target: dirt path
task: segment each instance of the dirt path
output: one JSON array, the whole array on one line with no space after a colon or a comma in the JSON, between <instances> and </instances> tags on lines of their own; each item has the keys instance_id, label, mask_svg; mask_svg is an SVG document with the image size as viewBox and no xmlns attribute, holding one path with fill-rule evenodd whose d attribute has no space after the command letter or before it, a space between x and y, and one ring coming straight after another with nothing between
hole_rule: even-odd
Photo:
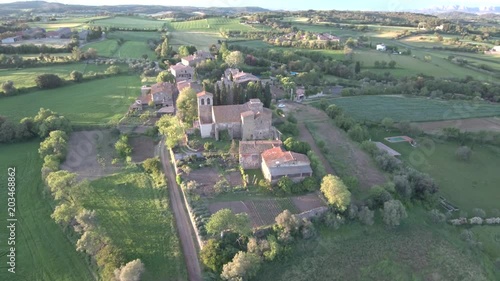
<instances>
[{"instance_id":1,"label":"dirt path","mask_svg":"<svg viewBox=\"0 0 500 281\"><path fill-rule=\"evenodd\" d=\"M197 254L197 248L193 238L194 234L194 230L192 230L187 210L184 205L184 201L182 195L176 182L174 172L171 165L170 158L170 154L165 151L164 140L160 143L160 155L163 165L169 191L171 204L177 227L177 231L179 236L183 252L188 274L189 281L202 281L201 270Z\"/></svg>"},{"instance_id":2,"label":"dirt path","mask_svg":"<svg viewBox=\"0 0 500 281\"><path fill-rule=\"evenodd\" d=\"M300 133L298 140L306 142L310 144L311 148L321 161L324 167L327 174L332 174L337 175L334 170L329 163L317 145L309 131L305 126L304 122L299 120L298 125L298 126Z\"/></svg>"}]
</instances>

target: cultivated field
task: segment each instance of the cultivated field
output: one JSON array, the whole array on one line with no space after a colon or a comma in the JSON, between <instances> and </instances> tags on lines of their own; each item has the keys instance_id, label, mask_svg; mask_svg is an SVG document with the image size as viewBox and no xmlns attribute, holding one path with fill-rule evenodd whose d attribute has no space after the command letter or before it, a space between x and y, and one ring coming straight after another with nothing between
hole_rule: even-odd
<instances>
[{"instance_id":1,"label":"cultivated field","mask_svg":"<svg viewBox=\"0 0 500 281\"><path fill-rule=\"evenodd\" d=\"M191 45L195 46L199 50L204 50L208 51L209 47L213 44L217 44L222 38L219 33L207 32L170 32L171 38L169 44L175 49L182 45Z\"/></svg>"},{"instance_id":2,"label":"cultivated field","mask_svg":"<svg viewBox=\"0 0 500 281\"><path fill-rule=\"evenodd\" d=\"M149 29L159 29L163 28L165 23L151 18L141 17L131 17L117 16L115 17L107 18L103 19L93 20L90 23L90 25L105 27L126 28Z\"/></svg>"},{"instance_id":3,"label":"cultivated field","mask_svg":"<svg viewBox=\"0 0 500 281\"><path fill-rule=\"evenodd\" d=\"M67 117L75 124L85 124L83 125L118 123L126 112L129 106L139 94L139 78L135 76L118 76L105 79L100 79L49 90L43 90L6 98L2 99L0 103L0 113L14 121L29 116L33 116L38 112L41 107L50 109L59 113Z\"/></svg>"},{"instance_id":4,"label":"cultivated field","mask_svg":"<svg viewBox=\"0 0 500 281\"><path fill-rule=\"evenodd\" d=\"M0 181L4 187L0 195L1 206L0 215L3 219L5 225L0 228L0 236L4 238L0 244L1 261L0 280L18 281L29 280L57 280L66 281L77 280L88 281L95 280L88 266L84 255L76 251L73 241L76 237L67 237L60 227L50 218L53 210L51 204L52 200L44 190L44 185L41 179L40 169L42 164L38 154L39 141L34 141L18 144L0 145ZM16 274L7 272L7 243L5 239L9 235L5 219L7 215L7 167L16 167L16 216L17 220L16 227Z\"/></svg>"},{"instance_id":5,"label":"cultivated field","mask_svg":"<svg viewBox=\"0 0 500 281\"><path fill-rule=\"evenodd\" d=\"M174 22L166 21L165 22L169 31L197 31L214 32L218 32L221 28L227 31L233 30L244 31L258 30L248 25L241 24L238 19L233 19L218 17L214 18L202 19L198 20Z\"/></svg>"},{"instance_id":6,"label":"cultivated field","mask_svg":"<svg viewBox=\"0 0 500 281\"><path fill-rule=\"evenodd\" d=\"M431 121L461 119L484 117L500 116L500 106L483 102L476 103L465 101L449 101L421 98L408 98L400 96L357 96L355 97L346 97L330 99L328 101L341 107L351 116L356 119L378 122L387 117L391 118L397 122L406 120L409 121ZM318 104L317 100L311 104Z\"/></svg>"},{"instance_id":7,"label":"cultivated field","mask_svg":"<svg viewBox=\"0 0 500 281\"><path fill-rule=\"evenodd\" d=\"M80 63L76 63L74 64L64 64L48 66L20 69L0 69L0 83L2 83L9 80L14 82L14 86L18 88L27 87L31 87L36 86L35 79L37 75L44 74L55 74L64 79L69 79L70 73L74 70L81 72L86 76L87 76L93 72L95 73L99 72L103 73L110 65L100 65Z\"/></svg>"},{"instance_id":8,"label":"cultivated field","mask_svg":"<svg viewBox=\"0 0 500 281\"><path fill-rule=\"evenodd\" d=\"M96 17L79 17L57 18L56 21L40 22L33 22L28 24L32 27L39 27L44 28L48 31L55 30L60 28L67 27L78 30L85 27L89 21L103 19L107 16L98 16Z\"/></svg>"},{"instance_id":9,"label":"cultivated field","mask_svg":"<svg viewBox=\"0 0 500 281\"><path fill-rule=\"evenodd\" d=\"M343 226L338 230L326 229L320 229L320 233L316 239L302 240L293 248L287 259L263 264L262 268L257 275L256 280L268 281L329 280L376 281L395 280L468 280L483 281L496 279L492 273L492 264L483 257L479 258L470 251L459 250L468 246L462 241L458 239L459 230L451 226L445 225L437 227L426 223L422 218L426 214L421 210L415 207L408 220L396 230L387 228L378 218L374 226L362 226L356 223Z\"/></svg>"},{"instance_id":10,"label":"cultivated field","mask_svg":"<svg viewBox=\"0 0 500 281\"><path fill-rule=\"evenodd\" d=\"M133 162L141 162L149 158L153 158L154 156L154 152L156 145L153 139L149 137L145 136L135 136L129 138L129 143L132 148L132 152L131 157Z\"/></svg>"},{"instance_id":11,"label":"cultivated field","mask_svg":"<svg viewBox=\"0 0 500 281\"><path fill-rule=\"evenodd\" d=\"M149 177L137 169L129 169L117 174L91 182L92 190L85 200L85 207L92 210L96 210L99 223L105 227L107 233L116 246L122 250L127 261L140 258L146 269L140 279L145 281L160 280L187 280L187 275L179 242L174 225L173 216L169 207L169 201L167 189L153 187Z\"/></svg>"},{"instance_id":12,"label":"cultivated field","mask_svg":"<svg viewBox=\"0 0 500 281\"><path fill-rule=\"evenodd\" d=\"M500 132L500 117L493 117L491 118L474 118L468 119L450 120L444 121L426 122L416 123L416 125L426 132L433 133L441 133L443 128L452 127L458 128L463 131L474 132L483 131L487 131Z\"/></svg>"}]
</instances>

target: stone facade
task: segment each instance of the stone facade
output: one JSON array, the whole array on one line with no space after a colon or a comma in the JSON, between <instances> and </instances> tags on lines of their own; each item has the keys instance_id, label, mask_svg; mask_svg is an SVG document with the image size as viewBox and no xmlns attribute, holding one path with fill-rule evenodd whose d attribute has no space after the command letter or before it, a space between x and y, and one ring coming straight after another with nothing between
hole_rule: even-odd
<instances>
[{"instance_id":1,"label":"stone facade","mask_svg":"<svg viewBox=\"0 0 500 281\"><path fill-rule=\"evenodd\" d=\"M261 154L266 150L276 147L280 147L283 143L279 140L259 140L255 141L239 141L239 160L240 166L244 169L259 169L261 166Z\"/></svg>"},{"instance_id":2,"label":"stone facade","mask_svg":"<svg viewBox=\"0 0 500 281\"><path fill-rule=\"evenodd\" d=\"M276 182L281 178L285 176L296 182L303 180L306 177L312 176L312 170L310 166L310 162L307 156L303 154L282 150L281 146L266 150L262 154L261 167L264 178L272 183Z\"/></svg>"},{"instance_id":3,"label":"stone facade","mask_svg":"<svg viewBox=\"0 0 500 281\"><path fill-rule=\"evenodd\" d=\"M190 66L186 66L181 63L178 63L175 65L170 66L169 70L175 77L177 81L188 80L192 79L194 75L194 68Z\"/></svg>"}]
</instances>

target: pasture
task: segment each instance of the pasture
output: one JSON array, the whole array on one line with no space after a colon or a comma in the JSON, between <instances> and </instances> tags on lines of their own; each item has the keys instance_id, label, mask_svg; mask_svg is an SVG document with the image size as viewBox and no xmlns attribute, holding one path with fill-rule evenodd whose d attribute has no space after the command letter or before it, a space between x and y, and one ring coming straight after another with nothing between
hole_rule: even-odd
<instances>
[{"instance_id":1,"label":"pasture","mask_svg":"<svg viewBox=\"0 0 500 281\"><path fill-rule=\"evenodd\" d=\"M91 183L92 189L84 201L85 208L96 211L99 222L105 229L111 240L123 251L126 262L139 258L145 265L146 269L140 280L187 280L187 275L182 253L174 225L173 216L169 208L169 199L166 187L153 187L151 178L136 168L132 168L110 176L96 180Z\"/></svg>"},{"instance_id":2,"label":"pasture","mask_svg":"<svg viewBox=\"0 0 500 281\"><path fill-rule=\"evenodd\" d=\"M95 17L76 17L60 18L56 18L56 21L42 22L30 22L29 25L31 27L38 27L46 29L48 31L56 30L60 28L67 27L74 29L78 29L85 28L88 22L95 20L98 20L108 18L105 16L97 16Z\"/></svg>"},{"instance_id":3,"label":"pasture","mask_svg":"<svg viewBox=\"0 0 500 281\"><path fill-rule=\"evenodd\" d=\"M328 99L328 102L338 105L346 111L348 115L358 120L365 120L374 122L378 122L387 117L391 118L397 122L404 121L411 121L415 122L422 121L433 121L487 117L500 116L500 106L483 102L479 102L475 103L466 101L450 101L421 98L409 98L401 96L357 96L353 97L347 97ZM311 103L316 106L320 101L316 101Z\"/></svg>"},{"instance_id":4,"label":"pasture","mask_svg":"<svg viewBox=\"0 0 500 281\"><path fill-rule=\"evenodd\" d=\"M16 231L16 274L7 272L7 242L3 238L0 246L2 269L0 273L0 280L20 281L25 280L36 280L47 281L51 280L64 281L80 280L85 281L95 280L87 264L85 255L76 251L72 237L68 237L50 217L53 211L50 204L52 200L44 190L44 185L41 179L40 171L42 164L38 154L39 141L31 141L18 144L0 145L0 183L7 184L7 167L16 167L16 216L17 220ZM8 236L5 219L7 215L7 193L6 184L0 195L2 206L0 210L0 217L4 218L5 225L0 228L0 236L4 238Z\"/></svg>"},{"instance_id":5,"label":"pasture","mask_svg":"<svg viewBox=\"0 0 500 281\"><path fill-rule=\"evenodd\" d=\"M110 65L102 65L79 63L73 63L71 64L62 64L47 66L29 68L21 69L0 69L0 83L2 83L9 80L14 82L14 86L17 88L31 87L36 86L35 80L36 76L43 74L55 74L62 78L66 80L70 78L70 73L74 70L84 73L84 77L87 76L93 72L95 73L99 72L103 73Z\"/></svg>"},{"instance_id":6,"label":"pasture","mask_svg":"<svg viewBox=\"0 0 500 281\"><path fill-rule=\"evenodd\" d=\"M151 50L147 44L148 39L160 39L160 34L157 32L143 32L121 31L115 31L107 34L107 40L97 41L86 44L83 49L93 48L97 50L99 56L126 58L141 58L144 53L150 58L155 58L156 54ZM124 40L124 44L119 45L117 40L121 39Z\"/></svg>"},{"instance_id":7,"label":"pasture","mask_svg":"<svg viewBox=\"0 0 500 281\"><path fill-rule=\"evenodd\" d=\"M151 18L143 17L135 17L115 16L117 17L112 17L101 19L93 20L89 22L90 25L97 26L115 28L121 28L125 29L129 28L144 29L161 29L165 26L165 22L156 20Z\"/></svg>"},{"instance_id":8,"label":"pasture","mask_svg":"<svg viewBox=\"0 0 500 281\"><path fill-rule=\"evenodd\" d=\"M322 280L350 280L354 281L391 280L468 280L483 281L496 279L492 267L492 262L484 256L479 256L471 251L461 250L468 247L464 242L458 239L460 230L448 225L437 226L428 224L423 218L427 214L421 209L415 206L409 214L409 218L397 229L391 229L383 225L379 212L376 213L376 223L372 226L364 226L357 223L348 223L337 230L321 228L316 239L306 240L301 240L293 246L291 252L287 253L287 258L268 263L264 263L255 280L269 281Z\"/></svg>"},{"instance_id":9,"label":"pasture","mask_svg":"<svg viewBox=\"0 0 500 281\"><path fill-rule=\"evenodd\" d=\"M170 32L171 38L170 36L169 44L175 49L182 45L191 45L195 46L199 50L203 50L208 51L210 46L213 44L217 44L218 40L223 39L219 33L199 32Z\"/></svg>"},{"instance_id":10,"label":"pasture","mask_svg":"<svg viewBox=\"0 0 500 281\"><path fill-rule=\"evenodd\" d=\"M27 116L33 116L38 112L41 107L50 109L59 113L65 116L71 120L73 124L78 124L85 125L117 123L127 111L129 106L139 94L139 88L140 82L138 76L118 76L105 79L99 79L91 81L48 90L42 90L5 98L0 101L0 113L14 121L19 120Z\"/></svg>"}]
</instances>

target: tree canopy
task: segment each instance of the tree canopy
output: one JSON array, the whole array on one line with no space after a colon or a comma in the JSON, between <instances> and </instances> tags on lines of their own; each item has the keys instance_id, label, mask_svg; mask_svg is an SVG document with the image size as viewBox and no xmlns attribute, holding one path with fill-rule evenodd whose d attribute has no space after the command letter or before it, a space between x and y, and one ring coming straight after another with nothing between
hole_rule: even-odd
<instances>
[{"instance_id":1,"label":"tree canopy","mask_svg":"<svg viewBox=\"0 0 500 281\"><path fill-rule=\"evenodd\" d=\"M177 100L177 116L181 121L189 126L191 126L196 119L198 114L197 103L197 98L195 90L189 87L187 87L181 91Z\"/></svg>"},{"instance_id":2,"label":"tree canopy","mask_svg":"<svg viewBox=\"0 0 500 281\"><path fill-rule=\"evenodd\" d=\"M338 210L342 212L346 210L349 205L351 201L351 194L346 185L342 181L339 177L329 174L324 177L321 184L321 190L324 195L327 199L330 205L334 206Z\"/></svg>"},{"instance_id":3,"label":"tree canopy","mask_svg":"<svg viewBox=\"0 0 500 281\"><path fill-rule=\"evenodd\" d=\"M249 234L251 231L250 221L248 215L245 213L235 214L229 209L222 209L212 215L206 225L206 229L209 234L215 235L223 231L228 230L241 234Z\"/></svg>"}]
</instances>

